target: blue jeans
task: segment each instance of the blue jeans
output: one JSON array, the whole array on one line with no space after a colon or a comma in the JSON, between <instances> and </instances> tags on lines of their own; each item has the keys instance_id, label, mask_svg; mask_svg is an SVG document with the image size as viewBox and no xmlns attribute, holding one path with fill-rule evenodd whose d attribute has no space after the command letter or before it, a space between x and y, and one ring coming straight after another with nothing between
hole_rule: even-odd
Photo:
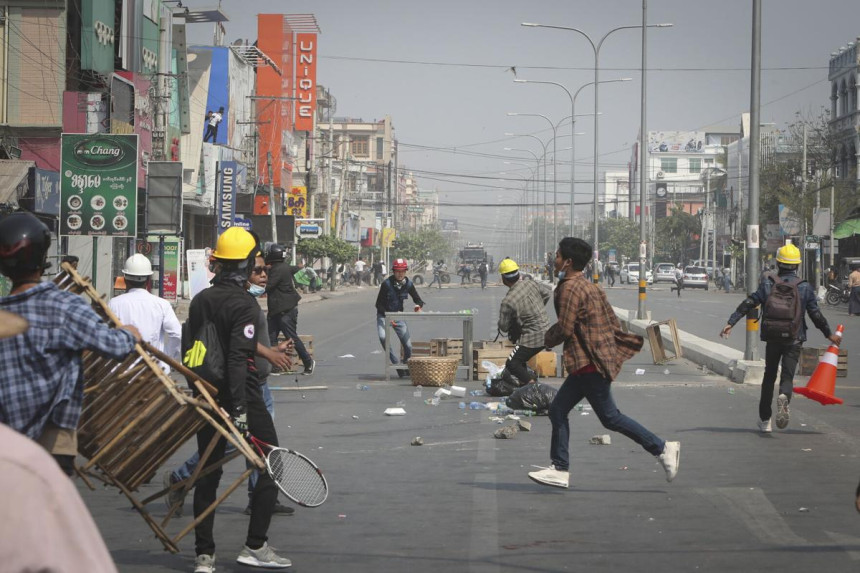
<instances>
[{"instance_id":1,"label":"blue jeans","mask_svg":"<svg viewBox=\"0 0 860 573\"><path fill-rule=\"evenodd\" d=\"M172 472L172 478L175 482L190 478L199 463L200 457L199 451L195 451L184 463ZM275 417L275 413L273 396L269 387L268 383L265 381L260 384L264 403L267 410L274 421ZM255 469L249 478L248 487L249 498L256 485L259 471ZM232 454L237 449L229 443L225 450L224 456ZM250 463L246 461L246 467L250 467Z\"/></svg>"},{"instance_id":2,"label":"blue jeans","mask_svg":"<svg viewBox=\"0 0 860 573\"><path fill-rule=\"evenodd\" d=\"M412 348L410 334L407 325L405 321L398 320L396 321L391 321L395 333L401 342L404 352L404 362L408 361L412 353ZM386 317L377 315L377 327L379 340L384 350L385 344L385 325ZM399 362L394 352L393 345L389 346L389 356L392 364L398 364Z\"/></svg>"},{"instance_id":3,"label":"blue jeans","mask_svg":"<svg viewBox=\"0 0 860 573\"><path fill-rule=\"evenodd\" d=\"M267 315L267 323L270 341L273 345L277 344L278 334L283 333L286 339L292 339L294 343L294 347L304 366L307 367L311 364L312 360L303 343L297 333L298 307L292 309L274 316L270 314Z\"/></svg>"},{"instance_id":4,"label":"blue jeans","mask_svg":"<svg viewBox=\"0 0 860 573\"><path fill-rule=\"evenodd\" d=\"M570 433L568 415L572 408L584 398L588 400L603 426L609 430L618 432L633 440L654 456L660 455L663 451L665 442L632 419L624 415L618 410L611 393L611 383L598 372L575 376L568 376L556 395L549 409L549 417L552 424L551 458L556 469L567 472L569 468L569 456L568 447Z\"/></svg>"}]
</instances>

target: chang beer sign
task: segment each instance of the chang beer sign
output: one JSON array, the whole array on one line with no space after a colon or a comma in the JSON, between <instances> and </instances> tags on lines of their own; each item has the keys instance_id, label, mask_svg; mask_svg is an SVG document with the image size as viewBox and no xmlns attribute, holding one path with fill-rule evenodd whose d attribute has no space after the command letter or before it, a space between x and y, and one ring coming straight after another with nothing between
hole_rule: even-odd
<instances>
[{"instance_id":1,"label":"chang beer sign","mask_svg":"<svg viewBox=\"0 0 860 573\"><path fill-rule=\"evenodd\" d=\"M67 235L123 237L136 235L138 152L138 136L134 134L123 135L105 134L62 134L62 157L60 187L60 235Z\"/></svg>"}]
</instances>

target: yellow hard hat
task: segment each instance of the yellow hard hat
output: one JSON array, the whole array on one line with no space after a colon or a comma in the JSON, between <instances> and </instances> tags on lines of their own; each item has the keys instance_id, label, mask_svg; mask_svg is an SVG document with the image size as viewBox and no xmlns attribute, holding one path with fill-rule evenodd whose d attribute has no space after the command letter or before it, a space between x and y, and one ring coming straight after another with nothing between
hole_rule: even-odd
<instances>
[{"instance_id":1,"label":"yellow hard hat","mask_svg":"<svg viewBox=\"0 0 860 573\"><path fill-rule=\"evenodd\" d=\"M240 227L230 227L223 232L219 237L217 241L215 250L212 255L215 259L232 260L243 260L249 257L252 251L256 251L258 248L254 237L246 230Z\"/></svg>"},{"instance_id":2,"label":"yellow hard hat","mask_svg":"<svg viewBox=\"0 0 860 573\"><path fill-rule=\"evenodd\" d=\"M776 257L777 262L790 265L797 265L801 264L801 254L799 249L793 244L789 243L778 249Z\"/></svg>"},{"instance_id":3,"label":"yellow hard hat","mask_svg":"<svg viewBox=\"0 0 860 573\"><path fill-rule=\"evenodd\" d=\"M515 261L511 259L507 258L502 260L499 266L499 273L502 275L508 274L519 270L519 268Z\"/></svg>"}]
</instances>

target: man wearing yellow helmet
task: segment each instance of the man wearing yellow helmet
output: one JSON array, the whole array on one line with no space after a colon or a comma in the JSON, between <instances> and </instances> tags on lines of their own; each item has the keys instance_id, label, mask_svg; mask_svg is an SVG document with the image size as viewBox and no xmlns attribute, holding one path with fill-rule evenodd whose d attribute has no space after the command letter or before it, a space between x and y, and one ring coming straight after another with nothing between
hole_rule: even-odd
<instances>
[{"instance_id":1,"label":"man wearing yellow helmet","mask_svg":"<svg viewBox=\"0 0 860 573\"><path fill-rule=\"evenodd\" d=\"M781 363L780 392L777 401L776 426L782 430L789 423L789 404L793 390L793 379L803 343L806 339L807 326L804 317L804 311L821 333L834 344L839 345L842 339L832 333L826 319L820 311L813 286L799 278L796 271L801 262L801 254L796 246L790 243L778 249L776 257L777 263L777 274L772 273L764 275L757 290L746 298L731 316L719 335L727 339L734 325L752 309L762 305L761 340L766 342L765 357L765 368L760 395L758 428L763 433L772 433L772 402L777 370Z\"/></svg>"},{"instance_id":2,"label":"man wearing yellow helmet","mask_svg":"<svg viewBox=\"0 0 860 573\"><path fill-rule=\"evenodd\" d=\"M506 333L515 346L504 366L519 382L521 386L535 381L531 376L526 366L527 361L544 349L544 336L549 327L549 321L545 307L551 295L551 289L534 280L524 280L521 276L518 265L512 259L505 259L500 263L499 270L503 284L510 289L501 303L498 322L498 331Z\"/></svg>"},{"instance_id":3,"label":"man wearing yellow helmet","mask_svg":"<svg viewBox=\"0 0 860 573\"><path fill-rule=\"evenodd\" d=\"M260 308L253 296L245 288L255 268L256 255L260 248L253 235L240 227L230 227L219 236L213 256L217 264L217 273L210 288L205 289L192 299L189 309L188 332L196 336L209 321L213 324L220 340L225 359L224 380L211 380L219 390L217 398L220 405L230 414L237 429L242 432L249 432L258 439L276 446L278 441L273 421L264 403L254 357L257 346ZM267 542L267 533L279 490L267 472L261 472L251 499L251 515L245 544L236 561L256 567L282 568L291 566L290 560L275 553ZM203 519L195 529L196 573L208 573L214 570L215 541L213 536L214 512ZM215 501L222 472L221 467L197 481L194 494L194 512L195 518ZM211 425L207 425L197 434L198 452L205 451L216 431ZM222 437L211 454L209 464L216 464L224 455L226 442Z\"/></svg>"}]
</instances>

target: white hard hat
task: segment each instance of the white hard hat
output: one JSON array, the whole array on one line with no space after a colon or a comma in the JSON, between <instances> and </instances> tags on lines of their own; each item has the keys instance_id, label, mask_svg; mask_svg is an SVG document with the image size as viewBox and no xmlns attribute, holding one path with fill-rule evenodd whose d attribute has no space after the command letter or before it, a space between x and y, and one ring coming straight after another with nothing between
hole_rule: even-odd
<instances>
[{"instance_id":1,"label":"white hard hat","mask_svg":"<svg viewBox=\"0 0 860 573\"><path fill-rule=\"evenodd\" d=\"M127 259L122 270L123 273L126 278L143 278L150 277L153 273L150 261L144 254L135 254Z\"/></svg>"}]
</instances>

